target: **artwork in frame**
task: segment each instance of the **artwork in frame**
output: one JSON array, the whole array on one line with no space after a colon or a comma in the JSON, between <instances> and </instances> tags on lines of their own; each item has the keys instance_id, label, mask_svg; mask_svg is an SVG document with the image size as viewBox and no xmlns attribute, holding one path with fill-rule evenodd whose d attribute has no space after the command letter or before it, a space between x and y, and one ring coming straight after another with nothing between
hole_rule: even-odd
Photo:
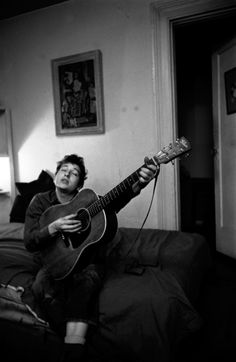
<instances>
[{"instance_id":1,"label":"artwork in frame","mask_svg":"<svg viewBox=\"0 0 236 362\"><path fill-rule=\"evenodd\" d=\"M105 132L104 111L103 86L102 77L102 55L100 50L87 52L51 60L52 70L53 88L55 113L56 135L74 135L101 134Z\"/></svg>"},{"instance_id":2,"label":"artwork in frame","mask_svg":"<svg viewBox=\"0 0 236 362\"><path fill-rule=\"evenodd\" d=\"M225 82L225 86L226 104L227 114L231 114L236 112L236 67L233 68L229 70L224 73Z\"/></svg>"}]
</instances>

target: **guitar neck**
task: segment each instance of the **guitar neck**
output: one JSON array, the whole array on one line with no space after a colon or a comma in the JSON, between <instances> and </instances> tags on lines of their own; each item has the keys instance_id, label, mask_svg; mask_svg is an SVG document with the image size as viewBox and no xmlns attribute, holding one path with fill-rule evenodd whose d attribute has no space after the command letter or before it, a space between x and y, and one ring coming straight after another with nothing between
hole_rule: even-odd
<instances>
[{"instance_id":1,"label":"guitar neck","mask_svg":"<svg viewBox=\"0 0 236 362\"><path fill-rule=\"evenodd\" d=\"M184 154L188 154L191 149L191 146L189 142L185 137L180 137L182 138L176 140L175 142L164 148L151 158L145 158L145 164L143 165L130 175L124 180L102 197L97 200L87 208L88 212L92 218L94 216L107 207L113 202L122 196L123 194L131 189L134 183L136 183L139 179L139 174L141 168L148 164L153 164L155 165L165 163L165 164Z\"/></svg>"},{"instance_id":2,"label":"guitar neck","mask_svg":"<svg viewBox=\"0 0 236 362\"><path fill-rule=\"evenodd\" d=\"M103 196L101 197L93 203L87 208L91 217L95 216L98 213L107 207L111 204L116 200L122 197L122 195L131 189L134 183L135 184L139 179L139 173L141 168L145 166L146 165L143 165L131 174L124 180ZM151 159L147 162L155 164L155 162Z\"/></svg>"}]
</instances>

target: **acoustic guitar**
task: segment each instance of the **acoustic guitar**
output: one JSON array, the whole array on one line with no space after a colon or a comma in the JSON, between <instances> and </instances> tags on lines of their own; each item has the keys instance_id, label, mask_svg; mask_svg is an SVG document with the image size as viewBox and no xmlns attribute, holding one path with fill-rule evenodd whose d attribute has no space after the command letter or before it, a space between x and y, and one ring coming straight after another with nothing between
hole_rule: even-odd
<instances>
[{"instance_id":1,"label":"acoustic guitar","mask_svg":"<svg viewBox=\"0 0 236 362\"><path fill-rule=\"evenodd\" d=\"M133 184L139 180L139 172L143 165L103 196L98 196L92 189L83 189L70 202L49 207L42 215L40 219L40 226L43 227L48 225L60 217L73 213L77 213L77 218L81 221L82 227L79 233L71 235L64 233L58 234L55 239L48 247L41 251L42 260L44 265L51 275L57 280L66 278L76 268L81 269L86 266L92 248L101 244L108 237L111 241L117 230L117 220L109 221L109 213L106 214L106 210L111 206L113 201L121 198L124 193L131 188ZM184 137L182 137L160 151L146 162L152 164L166 164L180 156L190 152L191 148L190 142Z\"/></svg>"}]
</instances>

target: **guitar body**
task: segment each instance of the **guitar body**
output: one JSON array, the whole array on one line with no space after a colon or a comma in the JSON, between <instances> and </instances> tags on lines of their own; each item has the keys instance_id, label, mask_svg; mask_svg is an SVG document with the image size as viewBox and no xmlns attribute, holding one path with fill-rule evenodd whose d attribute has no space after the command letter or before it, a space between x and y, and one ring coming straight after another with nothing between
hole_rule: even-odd
<instances>
[{"instance_id":1,"label":"guitar body","mask_svg":"<svg viewBox=\"0 0 236 362\"><path fill-rule=\"evenodd\" d=\"M49 207L42 215L40 219L40 227L46 226L57 219L72 213L77 213L80 220L82 220L82 232L73 235L65 234L58 235L48 247L41 251L41 255L43 263L46 268L53 277L58 280L66 277L76 268L81 269L86 266L91 255L92 249L97 247L99 243L113 237L117 229L117 224L116 217L112 216L112 221L108 226L109 215L107 216L103 209L91 218L87 212L87 208L99 199L96 193L90 189L84 189L70 202Z\"/></svg>"}]
</instances>

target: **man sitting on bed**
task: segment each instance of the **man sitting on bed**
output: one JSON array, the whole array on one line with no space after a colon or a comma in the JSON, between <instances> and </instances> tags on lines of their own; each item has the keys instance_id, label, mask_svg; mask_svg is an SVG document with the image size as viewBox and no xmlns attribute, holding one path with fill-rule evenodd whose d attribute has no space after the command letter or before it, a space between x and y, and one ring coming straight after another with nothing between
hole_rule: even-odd
<instances>
[{"instance_id":1,"label":"man sitting on bed","mask_svg":"<svg viewBox=\"0 0 236 362\"><path fill-rule=\"evenodd\" d=\"M84 346L86 334L89 325L96 325L96 318L97 296L102 284L104 273L103 258L105 250L101 245L95 255L91 255L91 260L85 268L79 272L74 271L64 278L57 281L42 267L37 276L34 286L34 293L46 315L52 328L60 335L64 337L65 347L65 352L62 360L69 362L76 361L84 355ZM77 196L83 186L87 176L83 158L74 154L64 156L62 160L58 162L54 181L55 185L55 189L47 192L38 194L34 197L29 206L26 214L24 239L27 250L40 256L40 251L44 249L54 241L58 235L65 233L75 234L80 232L82 227L81 221L76 218L76 214L71 213L66 216L58 218L44 227L40 227L40 219L45 210L52 206L60 204L68 203ZM110 218L120 211L129 201L140 193L141 189L145 187L153 178L158 176L159 172L159 165L146 163L139 171L139 180L122 192L122 197L116 199L106 211L107 216Z\"/></svg>"}]
</instances>

